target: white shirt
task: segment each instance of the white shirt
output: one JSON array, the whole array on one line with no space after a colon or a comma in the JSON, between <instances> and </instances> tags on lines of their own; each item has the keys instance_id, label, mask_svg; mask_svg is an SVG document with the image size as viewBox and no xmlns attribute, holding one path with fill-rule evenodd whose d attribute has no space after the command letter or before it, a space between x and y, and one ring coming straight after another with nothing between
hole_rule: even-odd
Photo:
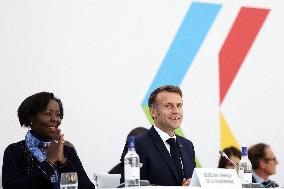
<instances>
[{"instance_id":1,"label":"white shirt","mask_svg":"<svg viewBox=\"0 0 284 189\"><path fill-rule=\"evenodd\" d=\"M166 133L160 129L155 125L154 126L154 127L157 132L161 138L165 145L169 153L170 153L170 146L166 141L170 138L174 138L176 141L176 136L175 135L172 137L171 137Z\"/></svg>"},{"instance_id":2,"label":"white shirt","mask_svg":"<svg viewBox=\"0 0 284 189\"><path fill-rule=\"evenodd\" d=\"M260 177L253 171L252 174L256 182L257 183L259 183L262 187L266 187L261 183L268 180L265 180Z\"/></svg>"}]
</instances>

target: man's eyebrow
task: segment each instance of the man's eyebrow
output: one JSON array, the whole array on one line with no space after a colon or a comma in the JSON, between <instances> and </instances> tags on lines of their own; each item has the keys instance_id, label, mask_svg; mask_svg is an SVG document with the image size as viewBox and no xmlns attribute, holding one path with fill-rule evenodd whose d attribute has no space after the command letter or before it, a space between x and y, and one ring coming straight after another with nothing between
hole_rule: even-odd
<instances>
[{"instance_id":1,"label":"man's eyebrow","mask_svg":"<svg viewBox=\"0 0 284 189\"><path fill-rule=\"evenodd\" d=\"M173 104L173 103L166 101L165 100L164 104Z\"/></svg>"},{"instance_id":2,"label":"man's eyebrow","mask_svg":"<svg viewBox=\"0 0 284 189\"><path fill-rule=\"evenodd\" d=\"M182 102L175 103L173 102L169 102L165 101L164 104L172 104L170 105L175 104L176 104L180 105L184 103Z\"/></svg>"}]
</instances>

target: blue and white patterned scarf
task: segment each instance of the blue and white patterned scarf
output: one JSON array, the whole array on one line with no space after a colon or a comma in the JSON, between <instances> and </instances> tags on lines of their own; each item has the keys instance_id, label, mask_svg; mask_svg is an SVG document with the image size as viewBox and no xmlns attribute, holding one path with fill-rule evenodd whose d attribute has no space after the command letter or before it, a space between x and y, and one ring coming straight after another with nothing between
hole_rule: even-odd
<instances>
[{"instance_id":1,"label":"blue and white patterned scarf","mask_svg":"<svg viewBox=\"0 0 284 189\"><path fill-rule=\"evenodd\" d=\"M29 130L26 135L25 138L25 142L29 150L32 154L39 162L42 162L47 159L46 158L47 153L39 148L44 148L49 146L51 142L52 141L42 141L34 136L30 130ZM54 174L50 176L50 180L52 184L53 188L58 188L59 186L60 179L60 175L57 170L56 166L54 166Z\"/></svg>"}]
</instances>

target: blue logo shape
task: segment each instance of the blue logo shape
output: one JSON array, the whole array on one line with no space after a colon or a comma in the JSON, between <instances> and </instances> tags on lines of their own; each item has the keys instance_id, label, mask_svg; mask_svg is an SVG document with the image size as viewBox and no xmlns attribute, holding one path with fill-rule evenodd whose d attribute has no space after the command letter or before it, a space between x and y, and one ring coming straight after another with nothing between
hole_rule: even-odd
<instances>
[{"instance_id":1,"label":"blue logo shape","mask_svg":"<svg viewBox=\"0 0 284 189\"><path fill-rule=\"evenodd\" d=\"M156 88L162 85L167 85L167 84L179 86L187 72L200 48L207 34L218 14L222 6L218 4L198 3L194 2L191 5L177 33L175 38L156 75L142 103L142 106L147 106L147 101L151 92Z\"/></svg>"}]
</instances>

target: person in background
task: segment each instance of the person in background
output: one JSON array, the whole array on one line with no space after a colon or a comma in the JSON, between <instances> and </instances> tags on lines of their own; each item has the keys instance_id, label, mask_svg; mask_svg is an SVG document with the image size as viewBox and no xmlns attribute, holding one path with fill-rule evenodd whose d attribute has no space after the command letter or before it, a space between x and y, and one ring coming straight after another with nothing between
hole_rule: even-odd
<instances>
[{"instance_id":1,"label":"person in background","mask_svg":"<svg viewBox=\"0 0 284 189\"><path fill-rule=\"evenodd\" d=\"M237 166L241 158L241 154L242 155L240 150L233 146L229 147L228 147L224 149L223 148L223 152L230 158L228 159L231 159ZM232 169L236 169L236 166L228 160L222 156L221 155L219 160L218 167L219 168Z\"/></svg>"},{"instance_id":2,"label":"person in background","mask_svg":"<svg viewBox=\"0 0 284 189\"><path fill-rule=\"evenodd\" d=\"M182 92L179 87L171 85L165 85L154 90L149 97L148 102L150 113L154 121L154 125L143 135L135 138L135 145L136 151L140 158L140 160L143 165L140 171L140 180L148 180L150 184L168 186L188 186L194 169L196 165L195 160L195 154L194 147L191 141L175 134L175 130L179 128L183 118L183 108ZM128 149L126 144L121 157L121 163L124 164L124 157ZM124 172L121 177L121 182L124 182Z\"/></svg>"},{"instance_id":3,"label":"person in background","mask_svg":"<svg viewBox=\"0 0 284 189\"><path fill-rule=\"evenodd\" d=\"M128 135L127 134L127 139L130 136L135 136L133 137L141 136L147 132L149 130L143 127L135 127L137 128L132 129ZM119 163L108 172L110 174L122 174L124 168L122 163L121 165L121 162Z\"/></svg>"},{"instance_id":4,"label":"person in background","mask_svg":"<svg viewBox=\"0 0 284 189\"><path fill-rule=\"evenodd\" d=\"M60 174L66 172L77 172L78 178L78 189L94 189L94 186L87 176L78 156L73 148L66 145L64 145L64 135L59 127L63 118L63 106L60 100L53 95L53 93L45 92L40 92L26 98L21 104L18 109L18 117L21 126L31 128L27 132L24 139L16 143L10 144L5 150L3 158L2 175L2 181L3 189L60 189Z\"/></svg>"},{"instance_id":5,"label":"person in background","mask_svg":"<svg viewBox=\"0 0 284 189\"><path fill-rule=\"evenodd\" d=\"M270 180L268 176L274 175L276 172L276 167L278 163L276 157L271 148L268 144L263 143L259 143L250 147L248 151L248 156L252 164L253 174L253 183L258 183L263 187L278 187L279 185L275 182Z\"/></svg>"}]
</instances>

